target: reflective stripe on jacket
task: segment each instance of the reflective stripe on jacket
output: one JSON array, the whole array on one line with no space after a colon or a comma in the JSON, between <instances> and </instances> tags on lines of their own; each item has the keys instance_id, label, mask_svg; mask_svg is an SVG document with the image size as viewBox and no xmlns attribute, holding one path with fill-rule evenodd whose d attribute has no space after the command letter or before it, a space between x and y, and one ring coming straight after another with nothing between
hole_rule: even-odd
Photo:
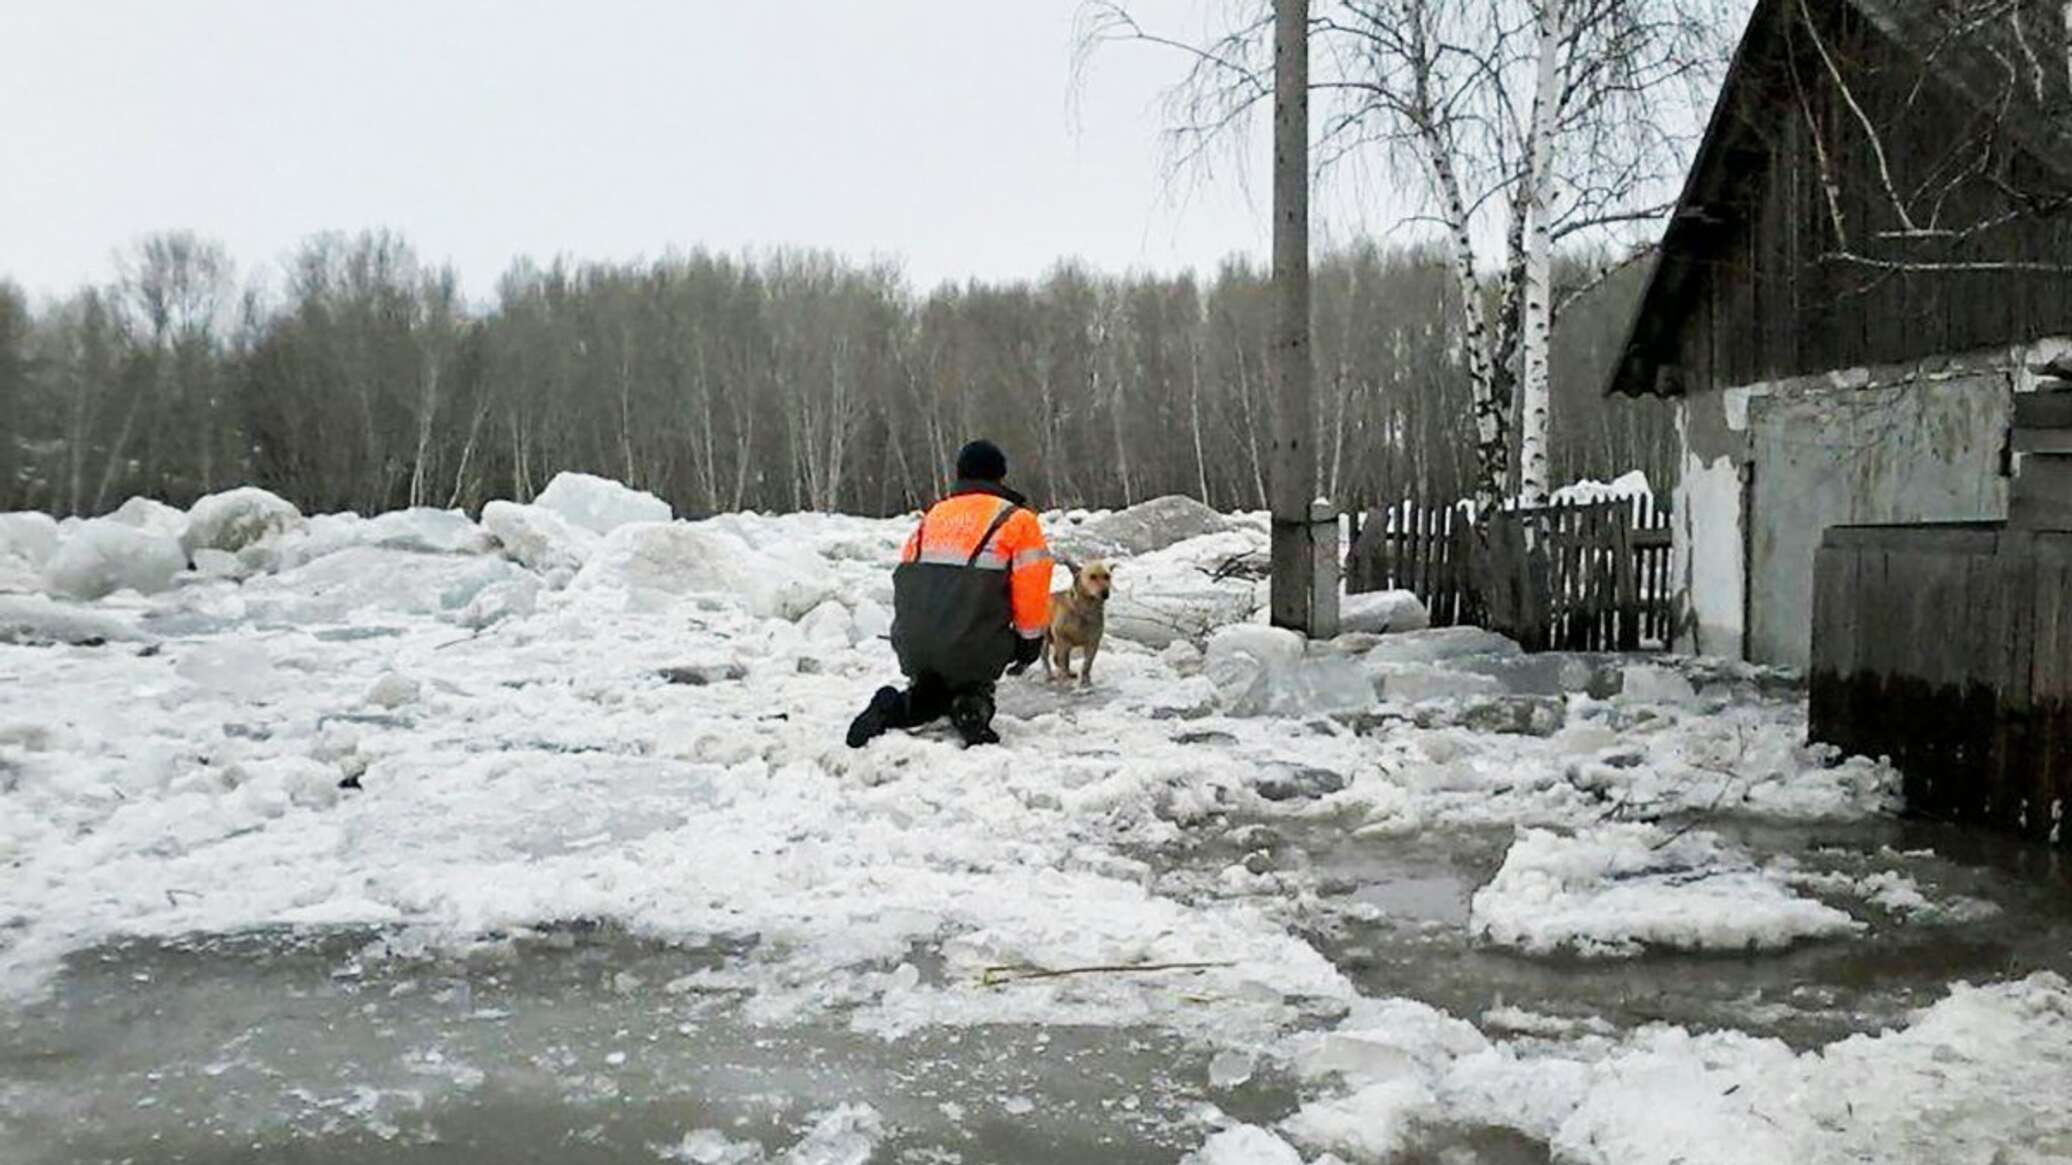
<instances>
[{"instance_id":1,"label":"reflective stripe on jacket","mask_svg":"<svg viewBox=\"0 0 2072 1165\"><path fill-rule=\"evenodd\" d=\"M891 640L908 675L931 673L954 682L991 681L1014 659L1014 637L1041 638L1049 619L1051 559L1037 520L1017 493L986 483L960 483L953 493L930 509L906 543L895 576L895 617Z\"/></svg>"}]
</instances>

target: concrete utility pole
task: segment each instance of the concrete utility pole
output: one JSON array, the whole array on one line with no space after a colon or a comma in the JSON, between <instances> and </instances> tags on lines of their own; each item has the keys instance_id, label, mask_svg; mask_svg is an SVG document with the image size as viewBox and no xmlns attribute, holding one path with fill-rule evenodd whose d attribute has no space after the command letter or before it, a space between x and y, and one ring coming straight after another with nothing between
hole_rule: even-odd
<instances>
[{"instance_id":1,"label":"concrete utility pole","mask_svg":"<svg viewBox=\"0 0 2072 1165\"><path fill-rule=\"evenodd\" d=\"M1276 407L1269 483L1272 510L1271 619L1274 625L1298 630L1315 639L1337 634L1339 547L1335 506L1316 503L1309 248L1308 0L1276 0L1273 214L1273 285L1276 310L1271 348L1271 373Z\"/></svg>"}]
</instances>

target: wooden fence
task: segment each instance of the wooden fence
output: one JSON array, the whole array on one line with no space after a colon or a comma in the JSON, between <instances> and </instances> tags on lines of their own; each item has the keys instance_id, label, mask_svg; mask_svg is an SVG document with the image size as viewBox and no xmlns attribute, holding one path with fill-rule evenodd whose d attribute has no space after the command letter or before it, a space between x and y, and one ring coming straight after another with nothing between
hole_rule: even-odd
<instances>
[{"instance_id":1,"label":"wooden fence","mask_svg":"<svg viewBox=\"0 0 2072 1165\"><path fill-rule=\"evenodd\" d=\"M2072 829L2062 820L2072 797L2072 534L1985 522L1940 525L1829 528L1817 553L1812 613L1809 736L1856 754L1889 757L1900 770L1908 809L1936 817L1988 824L2072 848Z\"/></svg>"},{"instance_id":2,"label":"wooden fence","mask_svg":"<svg viewBox=\"0 0 2072 1165\"><path fill-rule=\"evenodd\" d=\"M1434 626L1481 625L1511 635L1531 650L1633 650L1665 644L1672 634L1673 586L1669 573L1669 512L1649 497L1590 503L1563 503L1541 509L1497 512L1479 530L1466 505L1431 506L1410 500L1355 516L1346 573L1348 591L1409 590L1426 605Z\"/></svg>"}]
</instances>

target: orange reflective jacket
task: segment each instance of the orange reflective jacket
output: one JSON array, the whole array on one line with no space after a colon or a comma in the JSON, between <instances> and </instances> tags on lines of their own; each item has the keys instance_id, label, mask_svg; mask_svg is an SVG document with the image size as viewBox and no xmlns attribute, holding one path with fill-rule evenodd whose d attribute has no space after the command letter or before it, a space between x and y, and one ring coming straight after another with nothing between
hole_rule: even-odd
<instances>
[{"instance_id":1,"label":"orange reflective jacket","mask_svg":"<svg viewBox=\"0 0 2072 1165\"><path fill-rule=\"evenodd\" d=\"M960 483L960 490L930 509L906 544L894 576L894 619L890 636L904 672L911 677L930 676L956 685L994 682L1016 656L1016 639L1040 639L1049 621L1050 557L1035 516L1023 506L1020 496L995 485Z\"/></svg>"},{"instance_id":2,"label":"orange reflective jacket","mask_svg":"<svg viewBox=\"0 0 2072 1165\"><path fill-rule=\"evenodd\" d=\"M1005 491L954 493L931 508L903 547L902 563L932 563L1007 572L1012 626L1024 638L1041 638L1049 622L1052 559L1036 516ZM985 542L975 560L971 554Z\"/></svg>"}]
</instances>

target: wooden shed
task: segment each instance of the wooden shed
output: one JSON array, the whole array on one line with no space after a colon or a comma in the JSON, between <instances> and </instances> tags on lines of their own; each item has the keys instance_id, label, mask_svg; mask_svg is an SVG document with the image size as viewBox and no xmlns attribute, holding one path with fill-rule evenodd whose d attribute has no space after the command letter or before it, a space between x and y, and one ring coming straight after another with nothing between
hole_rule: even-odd
<instances>
[{"instance_id":1,"label":"wooden shed","mask_svg":"<svg viewBox=\"0 0 2072 1165\"><path fill-rule=\"evenodd\" d=\"M2036 386L2031 368L2072 348L2072 58L2061 0L1757 0L1612 378L1612 392L1675 398L1682 459L1673 505L1677 648L1762 662L1808 665L1816 549L1831 526L2005 520L2008 510L2013 399Z\"/></svg>"}]
</instances>

